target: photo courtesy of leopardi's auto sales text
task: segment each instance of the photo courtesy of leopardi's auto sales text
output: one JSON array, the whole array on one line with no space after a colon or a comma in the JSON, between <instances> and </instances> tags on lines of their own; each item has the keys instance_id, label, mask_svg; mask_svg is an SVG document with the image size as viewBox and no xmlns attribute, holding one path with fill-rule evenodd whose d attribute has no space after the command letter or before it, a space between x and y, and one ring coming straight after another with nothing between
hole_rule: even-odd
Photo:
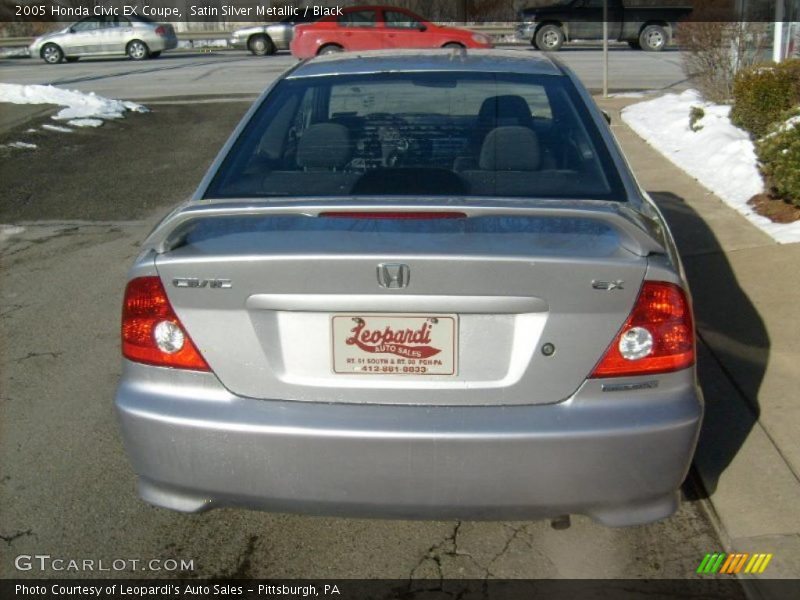
<instances>
[{"instance_id":1,"label":"photo courtesy of leopardi's auto sales text","mask_svg":"<svg viewBox=\"0 0 800 600\"><path fill-rule=\"evenodd\" d=\"M403 600L567 598L778 600L800 598L800 320L796 311L800 250L800 0L142 0L0 0L0 598L39 600L284 599Z\"/></svg>"}]
</instances>

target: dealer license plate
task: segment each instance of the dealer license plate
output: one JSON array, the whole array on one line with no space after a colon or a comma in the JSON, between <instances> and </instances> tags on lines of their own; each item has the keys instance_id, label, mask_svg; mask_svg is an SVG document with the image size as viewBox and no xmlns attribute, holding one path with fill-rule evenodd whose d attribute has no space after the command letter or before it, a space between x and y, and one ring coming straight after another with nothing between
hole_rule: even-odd
<instances>
[{"instance_id":1,"label":"dealer license plate","mask_svg":"<svg viewBox=\"0 0 800 600\"><path fill-rule=\"evenodd\" d=\"M454 376L457 372L457 357L458 331L456 315L406 315L342 314L331 317L333 369L336 374L407 375L429 375Z\"/></svg>"}]
</instances>

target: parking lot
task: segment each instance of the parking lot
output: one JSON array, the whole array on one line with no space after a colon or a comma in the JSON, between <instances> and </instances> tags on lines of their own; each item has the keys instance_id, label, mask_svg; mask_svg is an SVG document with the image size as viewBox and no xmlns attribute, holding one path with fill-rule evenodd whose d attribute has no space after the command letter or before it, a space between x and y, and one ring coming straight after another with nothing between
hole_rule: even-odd
<instances>
[{"instance_id":1,"label":"parking lot","mask_svg":"<svg viewBox=\"0 0 800 600\"><path fill-rule=\"evenodd\" d=\"M691 578L704 554L723 548L701 495L691 480L684 486L686 499L676 517L652 525L622 529L604 528L578 515L567 530L552 529L549 522L414 522L323 518L228 509L189 516L147 506L136 497L134 477L123 453L111 403L120 369L118 323L126 270L148 230L174 203L188 195L250 101L235 97L254 95L294 59L287 56L258 60L240 53L176 54L152 62L102 61L52 66L20 60L1 61L2 82L51 83L126 99L161 98L147 104L151 110L86 131L25 133L48 118L42 116L1 134L0 145L23 138L39 145L36 151L0 149L0 223L16 223L25 230L2 242L0 293L0 471L0 536L5 543L0 577L54 575L14 569L13 556L46 552L52 556L100 559L193 559L192 577L442 578ZM683 85L677 52L659 55L623 51L612 53L615 89L666 88ZM599 62L589 51L577 50L561 54L595 88L598 82ZM128 569L103 575L165 575ZM731 598L731 588L719 588L718 598Z\"/></svg>"}]
</instances>

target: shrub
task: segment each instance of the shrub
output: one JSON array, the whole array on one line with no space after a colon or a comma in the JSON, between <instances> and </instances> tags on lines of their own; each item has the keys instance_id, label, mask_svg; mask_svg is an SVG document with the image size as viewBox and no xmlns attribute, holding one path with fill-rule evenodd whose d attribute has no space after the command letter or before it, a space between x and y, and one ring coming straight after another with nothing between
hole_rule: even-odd
<instances>
[{"instance_id":1,"label":"shrub","mask_svg":"<svg viewBox=\"0 0 800 600\"><path fill-rule=\"evenodd\" d=\"M767 24L762 22L733 22L707 17L706 21L695 15L699 20L695 22L681 23L677 31L677 39L683 50L684 70L706 99L718 103L727 103L732 99L733 84L736 73L759 62L769 41Z\"/></svg>"},{"instance_id":2,"label":"shrub","mask_svg":"<svg viewBox=\"0 0 800 600\"><path fill-rule=\"evenodd\" d=\"M773 128L772 132L757 143L757 151L758 157L761 162L761 170L773 195L791 202L796 206L800 207L800 146L800 127L784 123Z\"/></svg>"},{"instance_id":3,"label":"shrub","mask_svg":"<svg viewBox=\"0 0 800 600\"><path fill-rule=\"evenodd\" d=\"M703 125L698 123L705 117L705 112L702 107L692 106L690 113L690 122L689 126L692 131L697 132L703 129Z\"/></svg>"},{"instance_id":4,"label":"shrub","mask_svg":"<svg viewBox=\"0 0 800 600\"><path fill-rule=\"evenodd\" d=\"M790 60L779 65L755 67L741 72L736 76L733 95L734 101L731 116L732 122L757 137L763 136L769 129L772 124L777 122L785 112L800 102L800 60Z\"/></svg>"}]
</instances>

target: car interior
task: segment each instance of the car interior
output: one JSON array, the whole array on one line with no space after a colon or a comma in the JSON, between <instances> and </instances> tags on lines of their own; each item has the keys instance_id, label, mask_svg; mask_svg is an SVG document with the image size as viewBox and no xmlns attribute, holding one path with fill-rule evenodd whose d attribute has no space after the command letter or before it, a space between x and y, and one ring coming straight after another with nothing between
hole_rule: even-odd
<instances>
[{"instance_id":1,"label":"car interior","mask_svg":"<svg viewBox=\"0 0 800 600\"><path fill-rule=\"evenodd\" d=\"M501 94L484 97L475 114L457 114L452 108L444 112L404 112L372 111L369 103L343 102L331 97L331 90L321 87L312 93L289 95L250 136L246 132L240 152L233 151L232 164L225 165L210 191L216 197L412 195L543 197L605 197L611 192L598 155L584 126L564 100L551 101L543 116L536 115L528 100L519 94Z\"/></svg>"}]
</instances>

